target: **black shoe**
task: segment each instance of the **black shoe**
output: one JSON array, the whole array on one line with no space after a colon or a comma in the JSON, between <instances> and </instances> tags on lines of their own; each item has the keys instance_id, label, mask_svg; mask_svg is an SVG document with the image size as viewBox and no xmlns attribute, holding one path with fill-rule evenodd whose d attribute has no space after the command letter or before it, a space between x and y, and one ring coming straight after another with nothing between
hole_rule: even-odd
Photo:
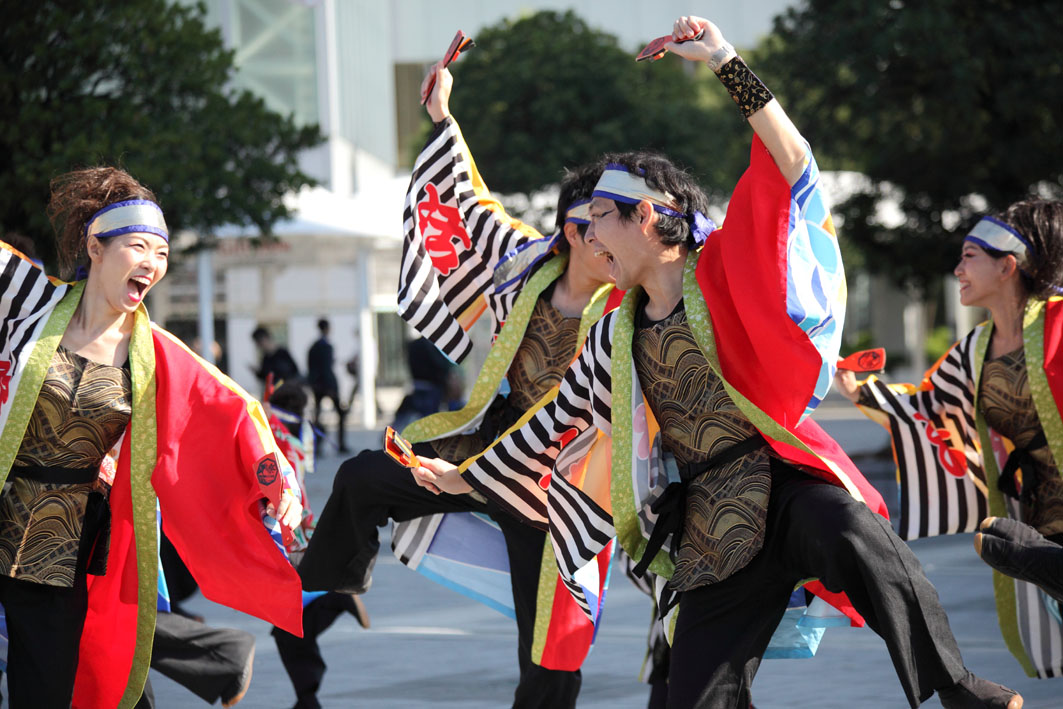
<instances>
[{"instance_id":1,"label":"black shoe","mask_svg":"<svg viewBox=\"0 0 1063 709\"><path fill-rule=\"evenodd\" d=\"M368 612L359 594L352 594L340 594L344 596L344 604L345 610L353 616L362 628L367 629L370 627L370 620Z\"/></svg>"},{"instance_id":2,"label":"black shoe","mask_svg":"<svg viewBox=\"0 0 1063 709\"><path fill-rule=\"evenodd\" d=\"M249 688L252 675L254 655L254 645L252 644L249 651L241 672L236 678L228 690L222 694L221 698L223 707L232 707L242 700Z\"/></svg>"},{"instance_id":3,"label":"black shoe","mask_svg":"<svg viewBox=\"0 0 1063 709\"><path fill-rule=\"evenodd\" d=\"M966 676L954 685L937 691L943 709L1020 709L1023 705L1023 699L1020 695L1004 686L985 680L968 671Z\"/></svg>"}]
</instances>

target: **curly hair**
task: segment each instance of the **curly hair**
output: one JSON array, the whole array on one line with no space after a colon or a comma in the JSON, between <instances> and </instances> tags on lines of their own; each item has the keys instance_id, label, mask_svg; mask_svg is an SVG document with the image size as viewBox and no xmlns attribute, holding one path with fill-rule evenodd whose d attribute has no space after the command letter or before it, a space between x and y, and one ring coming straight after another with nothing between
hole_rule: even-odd
<instances>
[{"instance_id":1,"label":"curly hair","mask_svg":"<svg viewBox=\"0 0 1063 709\"><path fill-rule=\"evenodd\" d=\"M88 264L86 249L85 230L87 223L96 212L113 203L131 199L158 201L152 191L141 184L124 170L112 167L100 166L69 172L56 177L50 182L51 196L46 211L55 233L61 274L65 278L71 278L79 266Z\"/></svg>"},{"instance_id":2,"label":"curly hair","mask_svg":"<svg viewBox=\"0 0 1063 709\"><path fill-rule=\"evenodd\" d=\"M690 214L696 211L706 215L708 211L708 198L692 176L662 155L648 150L605 155L604 162L620 164L633 174L641 176L651 188L671 194L677 203L681 212ZM695 242L688 221L682 218L659 213L656 230L663 244L682 244L693 249ZM633 219L637 205L615 202L621 220L629 221Z\"/></svg>"},{"instance_id":3,"label":"curly hair","mask_svg":"<svg viewBox=\"0 0 1063 709\"><path fill-rule=\"evenodd\" d=\"M1046 300L1049 296L1061 294L1060 288L1063 284L1063 202L1039 199L1017 201L996 217L1018 231L1033 246L1030 267L1020 274L1028 296ZM990 253L999 258L1005 253Z\"/></svg>"}]
</instances>

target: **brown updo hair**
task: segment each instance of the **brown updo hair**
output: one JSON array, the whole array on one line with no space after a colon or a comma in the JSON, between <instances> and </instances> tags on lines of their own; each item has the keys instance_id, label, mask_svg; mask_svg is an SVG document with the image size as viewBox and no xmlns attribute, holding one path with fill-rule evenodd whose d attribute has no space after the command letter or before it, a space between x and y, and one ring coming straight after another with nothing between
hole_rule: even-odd
<instances>
[{"instance_id":1,"label":"brown updo hair","mask_svg":"<svg viewBox=\"0 0 1063 709\"><path fill-rule=\"evenodd\" d=\"M155 194L122 169L104 166L72 171L54 178L50 184L51 196L46 210L55 233L61 278L73 278L79 266L88 266L85 231L88 222L96 212L113 203L134 199L143 199L158 203Z\"/></svg>"},{"instance_id":2,"label":"brown updo hair","mask_svg":"<svg viewBox=\"0 0 1063 709\"><path fill-rule=\"evenodd\" d=\"M1060 289L1063 284L1063 202L1040 199L1032 199L1015 203L997 217L1020 233L1033 246L1029 267L1020 274L1028 296L1044 300L1053 295L1063 295Z\"/></svg>"}]
</instances>

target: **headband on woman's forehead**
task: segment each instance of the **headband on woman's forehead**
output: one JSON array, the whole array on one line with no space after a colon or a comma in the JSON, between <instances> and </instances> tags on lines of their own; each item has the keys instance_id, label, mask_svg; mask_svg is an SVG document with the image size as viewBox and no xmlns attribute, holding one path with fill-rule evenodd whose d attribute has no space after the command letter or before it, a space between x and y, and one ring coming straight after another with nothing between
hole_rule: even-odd
<instances>
[{"instance_id":1,"label":"headband on woman's forehead","mask_svg":"<svg viewBox=\"0 0 1063 709\"><path fill-rule=\"evenodd\" d=\"M636 204L644 200L650 202L654 210L665 215L682 218L686 217L674 197L670 194L650 187L642 176L632 174L628 168L616 163L610 163L605 168L592 193L593 197L602 197L629 204Z\"/></svg>"},{"instance_id":2,"label":"headband on woman's forehead","mask_svg":"<svg viewBox=\"0 0 1063 709\"><path fill-rule=\"evenodd\" d=\"M98 211L86 224L86 236L95 236L100 239L124 234L140 232L154 234L168 241L168 229L161 208L153 201L137 199L114 203Z\"/></svg>"},{"instance_id":3,"label":"headband on woman's forehead","mask_svg":"<svg viewBox=\"0 0 1063 709\"><path fill-rule=\"evenodd\" d=\"M973 227L964 240L970 241L984 248L1010 253L1016 256L1019 266L1024 267L1029 266L1035 251L1029 242L1012 227L1001 221L989 216L985 216Z\"/></svg>"},{"instance_id":4,"label":"headband on woman's forehead","mask_svg":"<svg viewBox=\"0 0 1063 709\"><path fill-rule=\"evenodd\" d=\"M586 224L590 224L589 213L589 209L590 199L574 201L568 208L564 221L565 223Z\"/></svg>"}]
</instances>

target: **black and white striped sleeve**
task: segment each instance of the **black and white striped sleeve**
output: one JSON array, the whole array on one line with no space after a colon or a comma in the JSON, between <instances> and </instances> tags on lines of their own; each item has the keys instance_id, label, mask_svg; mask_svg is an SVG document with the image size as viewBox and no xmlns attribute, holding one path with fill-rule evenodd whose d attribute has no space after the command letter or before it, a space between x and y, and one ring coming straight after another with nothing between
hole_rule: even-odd
<instances>
[{"instance_id":1,"label":"black and white striped sleeve","mask_svg":"<svg viewBox=\"0 0 1063 709\"><path fill-rule=\"evenodd\" d=\"M397 296L399 314L452 360L458 363L468 354L472 345L466 331L485 309L484 298L493 286L493 272L501 257L529 239L542 238L539 232L508 215L483 182L456 122L450 117L437 125L415 163L404 206L404 237Z\"/></svg>"},{"instance_id":2,"label":"black and white striped sleeve","mask_svg":"<svg viewBox=\"0 0 1063 709\"><path fill-rule=\"evenodd\" d=\"M23 349L39 325L40 317L49 305L54 305L67 290L67 286L48 278L42 270L4 242L0 242L0 359L10 363L20 361Z\"/></svg>"},{"instance_id":3,"label":"black and white striped sleeve","mask_svg":"<svg viewBox=\"0 0 1063 709\"><path fill-rule=\"evenodd\" d=\"M565 374L554 399L544 406L522 427L497 443L471 464L464 474L467 481L478 491L518 518L541 529L548 529L547 492L559 453L567 442L593 428L608 428L611 402L609 371L610 334L612 317L608 316L591 328L584 348Z\"/></svg>"}]
</instances>

